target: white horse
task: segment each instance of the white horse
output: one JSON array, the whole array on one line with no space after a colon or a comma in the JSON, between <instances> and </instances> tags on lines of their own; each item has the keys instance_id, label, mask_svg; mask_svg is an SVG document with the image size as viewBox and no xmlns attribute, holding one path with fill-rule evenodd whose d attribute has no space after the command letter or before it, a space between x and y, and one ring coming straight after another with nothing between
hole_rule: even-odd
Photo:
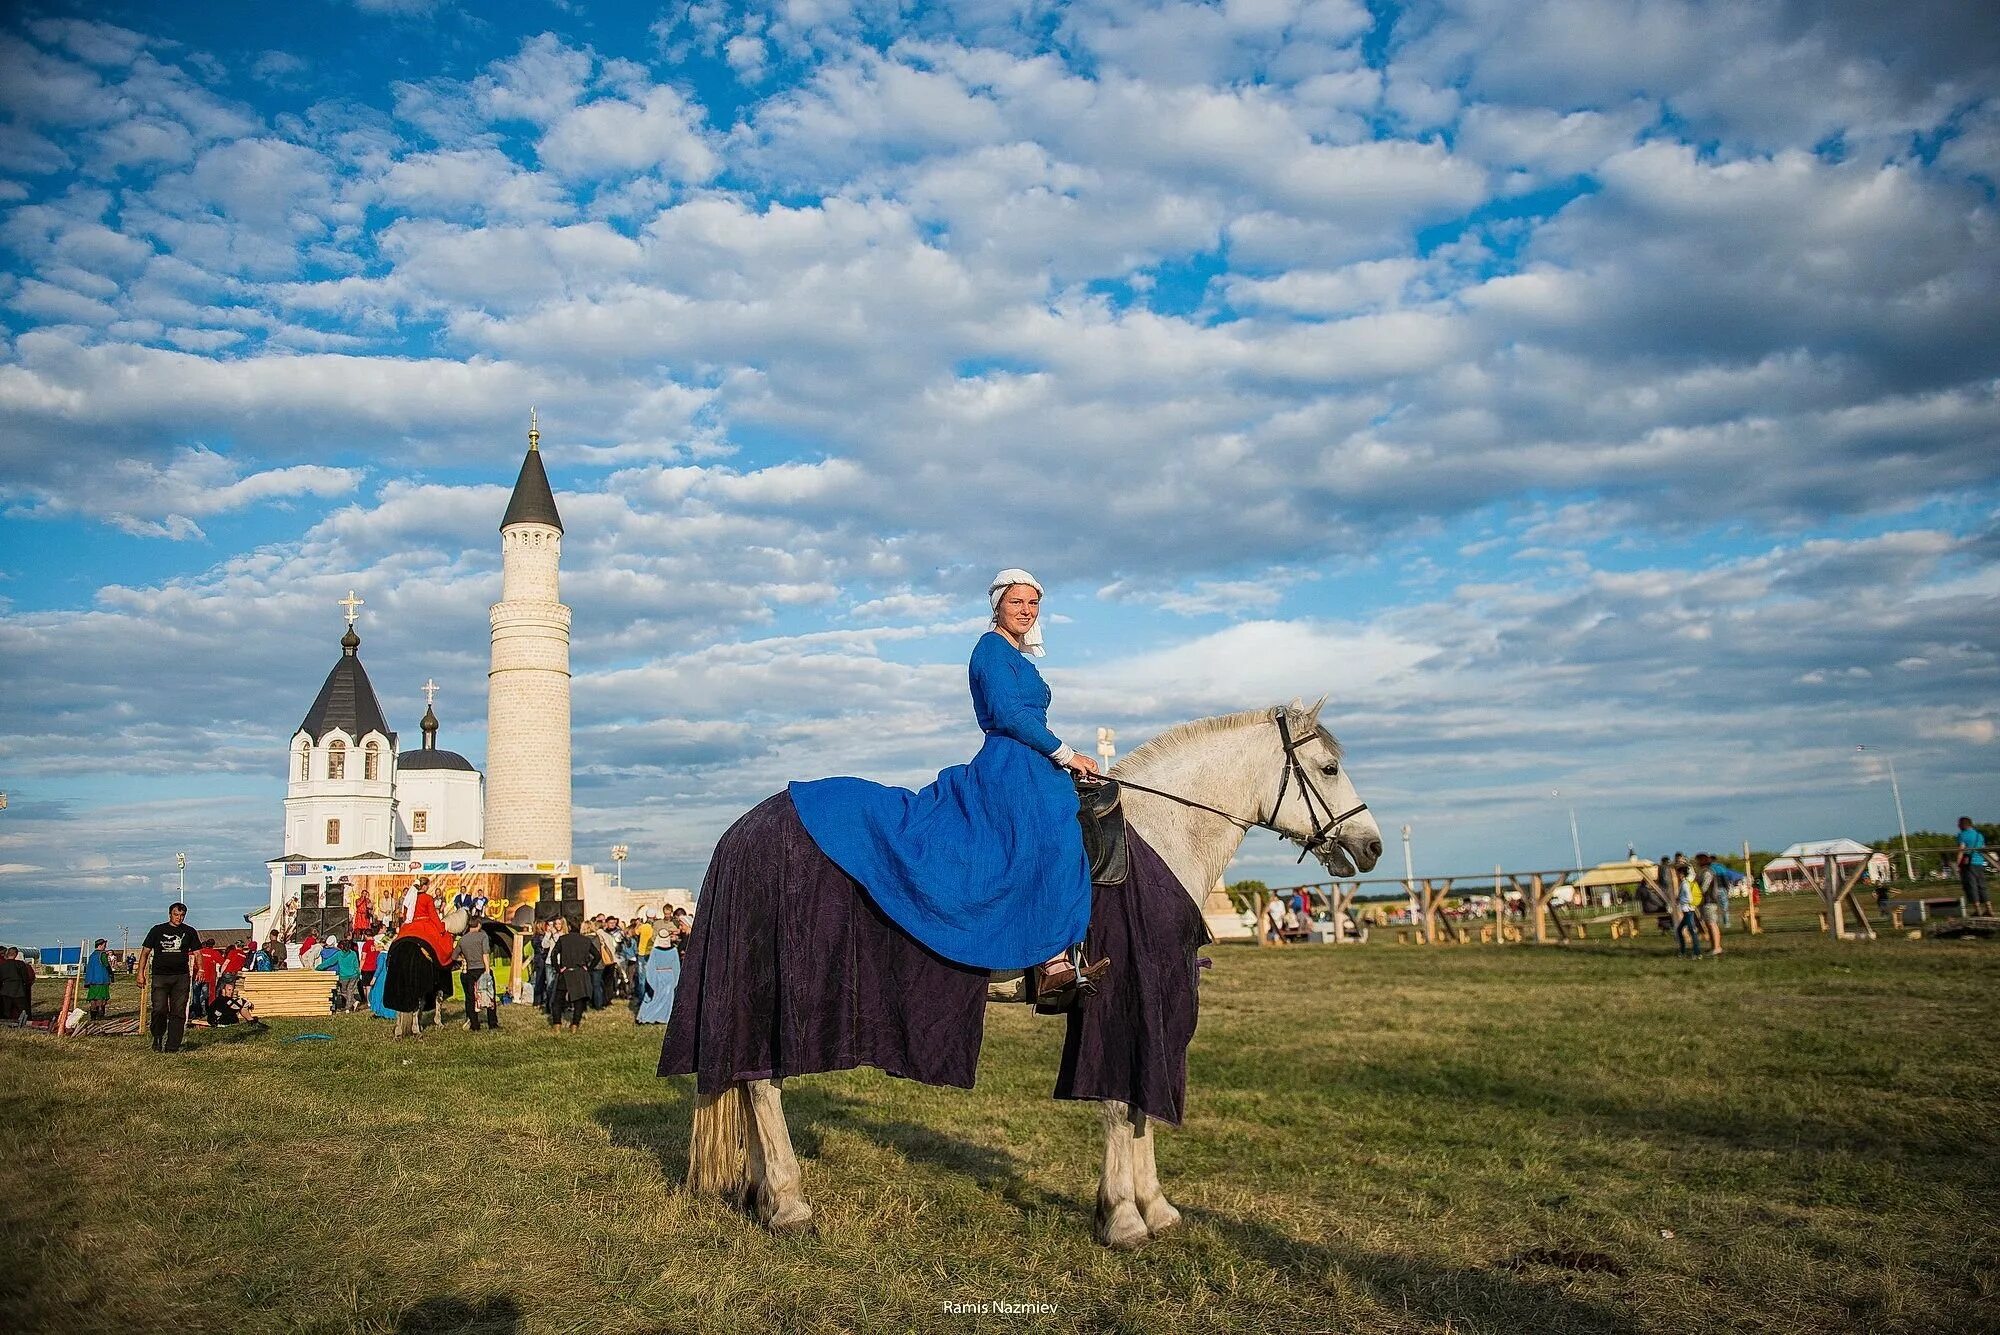
<instances>
[{"instance_id":1,"label":"white horse","mask_svg":"<svg viewBox=\"0 0 2000 1335\"><path fill-rule=\"evenodd\" d=\"M1129 754L1111 772L1123 783L1128 820L1199 905L1253 827L1267 828L1311 851L1336 876L1372 870L1382 851L1379 829L1346 773L1339 744L1318 722L1319 707L1296 703L1201 720L1178 726ZM690 1143L688 1188L746 1205L768 1229L781 1233L805 1229L812 1217L784 1113L779 1080L743 1080L697 1100ZM1100 1101L1105 1143L1095 1229L1099 1242L1119 1250L1134 1248L1179 1224L1180 1214L1160 1190L1150 1121L1122 1101Z\"/></svg>"}]
</instances>

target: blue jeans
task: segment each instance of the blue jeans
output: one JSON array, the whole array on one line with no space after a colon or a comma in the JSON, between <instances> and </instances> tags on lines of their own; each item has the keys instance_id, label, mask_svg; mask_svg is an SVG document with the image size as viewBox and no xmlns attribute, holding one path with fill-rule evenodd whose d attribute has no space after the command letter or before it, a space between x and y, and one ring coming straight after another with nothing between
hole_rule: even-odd
<instances>
[{"instance_id":1,"label":"blue jeans","mask_svg":"<svg viewBox=\"0 0 2000 1335\"><path fill-rule=\"evenodd\" d=\"M1702 954L1702 931L1697 912L1692 909L1683 909L1677 916L1675 930L1677 945L1677 954L1686 955L1691 948L1693 956L1699 958Z\"/></svg>"}]
</instances>

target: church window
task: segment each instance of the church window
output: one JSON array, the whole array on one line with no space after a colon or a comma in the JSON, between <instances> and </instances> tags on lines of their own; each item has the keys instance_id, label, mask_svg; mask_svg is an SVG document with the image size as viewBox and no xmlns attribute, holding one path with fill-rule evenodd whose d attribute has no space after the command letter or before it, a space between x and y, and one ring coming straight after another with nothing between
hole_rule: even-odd
<instances>
[{"instance_id":1,"label":"church window","mask_svg":"<svg viewBox=\"0 0 2000 1335\"><path fill-rule=\"evenodd\" d=\"M380 778L380 746L376 741L371 740L366 744L364 756L364 779L372 781Z\"/></svg>"},{"instance_id":2,"label":"church window","mask_svg":"<svg viewBox=\"0 0 2000 1335\"><path fill-rule=\"evenodd\" d=\"M411 829L413 833L420 834L428 832L428 811L420 810L413 813Z\"/></svg>"},{"instance_id":3,"label":"church window","mask_svg":"<svg viewBox=\"0 0 2000 1335\"><path fill-rule=\"evenodd\" d=\"M327 779L332 780L343 779L345 772L346 750L344 742L337 738L328 743L327 766Z\"/></svg>"},{"instance_id":4,"label":"church window","mask_svg":"<svg viewBox=\"0 0 2000 1335\"><path fill-rule=\"evenodd\" d=\"M331 847L339 845L341 832L341 821L337 818L331 818L326 821L326 844Z\"/></svg>"}]
</instances>

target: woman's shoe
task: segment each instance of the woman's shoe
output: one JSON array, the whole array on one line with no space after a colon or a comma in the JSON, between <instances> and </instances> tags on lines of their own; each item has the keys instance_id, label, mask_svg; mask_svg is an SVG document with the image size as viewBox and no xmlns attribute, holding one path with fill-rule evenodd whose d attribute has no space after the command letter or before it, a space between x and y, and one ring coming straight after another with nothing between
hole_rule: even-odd
<instances>
[{"instance_id":1,"label":"woman's shoe","mask_svg":"<svg viewBox=\"0 0 2000 1335\"><path fill-rule=\"evenodd\" d=\"M1078 974L1076 967L1066 955L1036 966L1035 971L1036 996L1046 996L1072 986L1077 982Z\"/></svg>"}]
</instances>

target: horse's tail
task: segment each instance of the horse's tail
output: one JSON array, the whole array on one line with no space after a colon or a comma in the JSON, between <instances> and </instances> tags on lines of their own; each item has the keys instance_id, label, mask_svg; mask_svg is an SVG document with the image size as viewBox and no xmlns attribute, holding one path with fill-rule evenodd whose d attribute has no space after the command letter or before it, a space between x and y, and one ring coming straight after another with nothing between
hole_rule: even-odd
<instances>
[{"instance_id":1,"label":"horse's tail","mask_svg":"<svg viewBox=\"0 0 2000 1335\"><path fill-rule=\"evenodd\" d=\"M750 1187L747 1137L751 1133L749 1093L746 1083L736 1080L714 1095L697 1095L692 1123L686 1184L689 1191L701 1195L714 1195L738 1207L745 1201Z\"/></svg>"}]
</instances>

